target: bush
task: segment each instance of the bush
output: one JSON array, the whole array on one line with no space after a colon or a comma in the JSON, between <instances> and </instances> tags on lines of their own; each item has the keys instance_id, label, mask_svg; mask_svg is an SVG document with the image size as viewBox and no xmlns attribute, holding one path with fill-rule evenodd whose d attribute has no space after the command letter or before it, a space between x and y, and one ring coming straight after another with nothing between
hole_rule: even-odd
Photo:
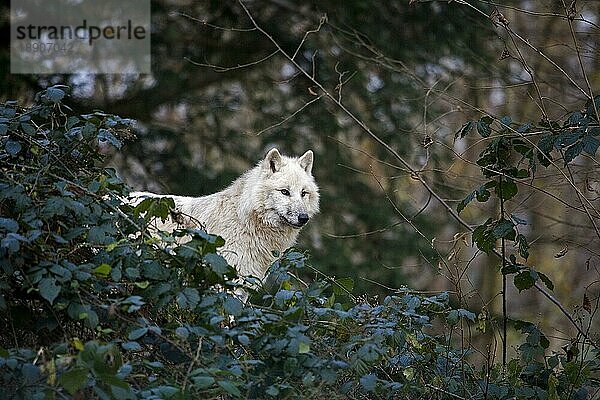
<instances>
[{"instance_id":1,"label":"bush","mask_svg":"<svg viewBox=\"0 0 600 400\"><path fill-rule=\"evenodd\" d=\"M119 148L135 126L133 121L98 112L74 116L62 102L69 88L54 86L38 94L34 105L25 109L10 101L0 107L0 160L3 174L0 183L0 317L4 327L0 339L0 398L149 398L321 398L326 394L332 398L586 398L588 388L599 383L590 378L598 368L598 352L584 359L572 354L544 356L548 341L532 323L517 325L526 337L520 360L512 360L504 372L498 366L482 373L466 359L472 349L453 346L453 334L457 327L475 323L477 316L468 310L450 308L448 293L426 296L402 288L381 302L364 296L354 297L352 280L330 278L309 265L307 254L291 249L273 265L270 283L254 294L251 304L244 304L234 295L240 281L235 272L216 251L225 241L196 228L150 235L146 231L154 218L166 218L173 203L167 200L150 199L133 208L122 201L129 191L113 170L102 167L101 149L109 145ZM302 272L312 280L296 278ZM192 239L182 244L183 235Z\"/></svg>"}]
</instances>

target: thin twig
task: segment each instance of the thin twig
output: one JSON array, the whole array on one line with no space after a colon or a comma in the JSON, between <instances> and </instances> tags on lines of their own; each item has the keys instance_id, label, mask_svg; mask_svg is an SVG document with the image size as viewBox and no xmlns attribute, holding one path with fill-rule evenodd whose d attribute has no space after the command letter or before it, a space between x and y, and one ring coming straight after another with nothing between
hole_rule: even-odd
<instances>
[{"instance_id":1,"label":"thin twig","mask_svg":"<svg viewBox=\"0 0 600 400\"><path fill-rule=\"evenodd\" d=\"M279 51L274 51L261 59L243 64L239 64L236 66L226 67L205 63L200 63L192 60L188 57L184 57L184 61L185 60L196 66L212 68L216 72L221 73L239 69L241 69L257 65L271 58L276 55Z\"/></svg>"},{"instance_id":2,"label":"thin twig","mask_svg":"<svg viewBox=\"0 0 600 400\"><path fill-rule=\"evenodd\" d=\"M258 136L265 132L280 126L284 124L291 119L301 112L306 108L323 97L323 95L319 95L319 96L307 102L291 114L282 119L280 122L271 125L267 127L262 129L256 133L252 133L253 135Z\"/></svg>"}]
</instances>

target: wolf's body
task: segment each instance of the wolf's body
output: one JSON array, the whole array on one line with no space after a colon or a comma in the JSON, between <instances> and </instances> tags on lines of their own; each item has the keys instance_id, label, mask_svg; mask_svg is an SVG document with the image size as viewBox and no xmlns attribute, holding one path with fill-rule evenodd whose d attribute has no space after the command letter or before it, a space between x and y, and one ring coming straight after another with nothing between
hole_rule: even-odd
<instances>
[{"instance_id":1,"label":"wolf's body","mask_svg":"<svg viewBox=\"0 0 600 400\"><path fill-rule=\"evenodd\" d=\"M225 240L225 245L221 254L242 275L251 275L262 279L271 263L276 259L273 255L274 250L281 252L294 244L301 228L319 209L319 194L317 186L312 175L313 154L310 150L298 158L282 156L276 149L272 149L258 165L244 174L225 189L213 194L201 197L190 197L154 194L145 192L135 192L130 195L132 202L136 203L147 197L170 197L174 199L176 210L183 215L182 222L170 220L158 224L160 229L169 230L182 225L186 227L203 228L208 232L222 236Z\"/></svg>"}]
</instances>

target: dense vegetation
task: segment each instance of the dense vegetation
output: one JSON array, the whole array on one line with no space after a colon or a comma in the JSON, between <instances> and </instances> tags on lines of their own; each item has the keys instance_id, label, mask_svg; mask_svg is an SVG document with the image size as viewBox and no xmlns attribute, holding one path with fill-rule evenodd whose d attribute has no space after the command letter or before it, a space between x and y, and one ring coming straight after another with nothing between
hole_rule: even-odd
<instances>
[{"instance_id":1,"label":"dense vegetation","mask_svg":"<svg viewBox=\"0 0 600 400\"><path fill-rule=\"evenodd\" d=\"M593 0L428 1L332 0L205 1L152 0L152 74L139 74L123 65L123 75L19 75L10 73L8 2L0 8L0 146L0 398L238 398L587 399L599 399L600 289L600 128L598 121L600 74L600 2ZM220 190L253 164L273 145L290 155L315 151L315 177L321 189L322 212L303 230L297 248L283 253L264 287L245 306L234 293L241 280L217 253L223 240L197 229L149 235L148 227L169 214L170 201L149 200L134 209L121 201L130 189L198 196ZM63 8L42 6L49 17Z\"/></svg>"},{"instance_id":2,"label":"dense vegetation","mask_svg":"<svg viewBox=\"0 0 600 400\"><path fill-rule=\"evenodd\" d=\"M482 368L471 361L470 331L499 323L494 317L451 306L449 293L420 294L403 288L382 299L353 293L352 279L328 277L299 250L288 250L273 266L269 284L253 295L253 303L243 304L232 291L241 284L234 271L217 252L224 240L201 230L178 230L151 237L146 229L154 218L166 218L173 203L165 200L145 201L135 208L121 202L129 190L112 169L104 168L101 163L106 146L118 147L136 131L134 121L99 112L77 115L62 104L69 88L55 85L37 94L31 108L10 101L0 107L0 262L0 398L151 398L323 398L324 394L332 398L587 399L599 392L600 351L584 328L559 352L547 352L549 341L533 322L507 320L521 335L516 358L499 363L491 360ZM465 125L457 134L465 137L475 126L481 137L495 136L477 161L488 181L460 204L459 212L474 198L485 202L495 192L502 202L511 200L518 190L513 181L527 177L540 165L557 162L552 158L566 147L594 153L598 147L597 104L589 103L584 112L572 113L564 123L547 123L543 126L515 125L506 118L496 121L488 116ZM514 282L520 291L535 286L539 279L550 288L553 282L512 255L505 241L515 241L520 260L527 259L529 243L517 228L526 222L504 214L491 218L474 230L473 241L483 251L493 253L496 243L501 243L502 277L516 273ZM546 133L533 142L521 134L539 129ZM587 314L596 311L584 305ZM576 153L563 159L571 162ZM177 241L187 235L191 241Z\"/></svg>"}]
</instances>

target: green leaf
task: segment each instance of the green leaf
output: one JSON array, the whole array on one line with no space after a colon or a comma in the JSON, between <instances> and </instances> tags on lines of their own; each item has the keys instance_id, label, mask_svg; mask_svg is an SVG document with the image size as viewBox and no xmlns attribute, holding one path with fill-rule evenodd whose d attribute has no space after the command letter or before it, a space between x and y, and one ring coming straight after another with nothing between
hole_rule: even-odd
<instances>
[{"instance_id":1,"label":"green leaf","mask_svg":"<svg viewBox=\"0 0 600 400\"><path fill-rule=\"evenodd\" d=\"M164 364L162 362L158 361L148 361L146 360L145 359L144 364L152 368L160 369L164 368Z\"/></svg>"},{"instance_id":2,"label":"green leaf","mask_svg":"<svg viewBox=\"0 0 600 400\"><path fill-rule=\"evenodd\" d=\"M538 271L537 270L537 274L539 278L549 290L554 290L554 286L553 282L549 279L547 275Z\"/></svg>"},{"instance_id":3,"label":"green leaf","mask_svg":"<svg viewBox=\"0 0 600 400\"><path fill-rule=\"evenodd\" d=\"M524 219L514 214L511 214L511 219L516 223L514 224L521 225L528 225L527 220Z\"/></svg>"},{"instance_id":4,"label":"green leaf","mask_svg":"<svg viewBox=\"0 0 600 400\"><path fill-rule=\"evenodd\" d=\"M278 388L276 386L272 385L273 386L269 386L265 392L267 394L273 397L274 397L278 396L280 392Z\"/></svg>"},{"instance_id":5,"label":"green leaf","mask_svg":"<svg viewBox=\"0 0 600 400\"><path fill-rule=\"evenodd\" d=\"M477 226L473 232L472 236L472 240L477 246L480 250L486 253L490 253L494 249L496 241L496 237L492 233L490 228L491 228L492 219L490 217L484 224Z\"/></svg>"},{"instance_id":6,"label":"green leaf","mask_svg":"<svg viewBox=\"0 0 600 400\"><path fill-rule=\"evenodd\" d=\"M111 266L105 263L100 265L91 271L98 275L102 277L107 277L110 273L112 268L111 267Z\"/></svg>"},{"instance_id":7,"label":"green leaf","mask_svg":"<svg viewBox=\"0 0 600 400\"><path fill-rule=\"evenodd\" d=\"M42 297L52 304L60 292L62 288L56 284L56 279L52 278L43 278L38 285L38 288Z\"/></svg>"},{"instance_id":8,"label":"green leaf","mask_svg":"<svg viewBox=\"0 0 600 400\"><path fill-rule=\"evenodd\" d=\"M78 117L74 116L70 116L69 118L68 116L67 122L65 126L66 129L69 130L79 122L80 120Z\"/></svg>"},{"instance_id":9,"label":"green leaf","mask_svg":"<svg viewBox=\"0 0 600 400\"><path fill-rule=\"evenodd\" d=\"M572 145L578 141L581 136L581 133L577 131L573 132L571 129L566 129L556 137L554 144L557 149L563 149L568 147Z\"/></svg>"},{"instance_id":10,"label":"green leaf","mask_svg":"<svg viewBox=\"0 0 600 400\"><path fill-rule=\"evenodd\" d=\"M144 263L142 270L144 277L155 280L166 280L170 277L170 273L168 269L162 266L158 261L152 260L152 261Z\"/></svg>"},{"instance_id":11,"label":"green leaf","mask_svg":"<svg viewBox=\"0 0 600 400\"><path fill-rule=\"evenodd\" d=\"M157 199L159 200L153 204L149 213L153 216L160 217L164 221L169 217L170 211L175 208L175 203L173 198L169 197L162 197Z\"/></svg>"},{"instance_id":12,"label":"green leaf","mask_svg":"<svg viewBox=\"0 0 600 400\"><path fill-rule=\"evenodd\" d=\"M11 253L17 253L20 249L20 241L25 238L20 235L13 232L9 232L1 241L0 243L0 247L5 248Z\"/></svg>"},{"instance_id":13,"label":"green leaf","mask_svg":"<svg viewBox=\"0 0 600 400\"><path fill-rule=\"evenodd\" d=\"M595 95L593 102L590 98L586 103L586 110L587 114L598 120L598 116L596 116L596 111L595 113L594 104L596 108L600 108L600 95Z\"/></svg>"},{"instance_id":14,"label":"green leaf","mask_svg":"<svg viewBox=\"0 0 600 400\"><path fill-rule=\"evenodd\" d=\"M200 300L200 296L198 290L194 288L186 288L178 293L176 297L176 301L181 308L185 308L194 309Z\"/></svg>"},{"instance_id":15,"label":"green leaf","mask_svg":"<svg viewBox=\"0 0 600 400\"><path fill-rule=\"evenodd\" d=\"M514 284L520 292L524 290L528 289L534 286L535 280L532 275L530 270L525 270L515 275L514 280Z\"/></svg>"},{"instance_id":16,"label":"green leaf","mask_svg":"<svg viewBox=\"0 0 600 400\"><path fill-rule=\"evenodd\" d=\"M475 322L476 316L474 313L465 309L454 309L450 311L449 311L447 317L446 315L446 320L449 324L450 325L456 325L458 322L460 318L465 318L471 321L471 322Z\"/></svg>"},{"instance_id":17,"label":"green leaf","mask_svg":"<svg viewBox=\"0 0 600 400\"><path fill-rule=\"evenodd\" d=\"M511 180L507 180L503 179L502 181L498 183L496 190L497 195L504 200L508 200L515 196L518 192L518 188L515 182Z\"/></svg>"},{"instance_id":18,"label":"green leaf","mask_svg":"<svg viewBox=\"0 0 600 400\"><path fill-rule=\"evenodd\" d=\"M81 130L81 135L86 139L91 139L96 136L97 129L96 125L92 124L93 123L86 122L82 129Z\"/></svg>"},{"instance_id":19,"label":"green leaf","mask_svg":"<svg viewBox=\"0 0 600 400\"><path fill-rule=\"evenodd\" d=\"M146 281L142 281L144 282L136 282L135 285L141 289L146 289L149 285L150 287L150 282Z\"/></svg>"},{"instance_id":20,"label":"green leaf","mask_svg":"<svg viewBox=\"0 0 600 400\"><path fill-rule=\"evenodd\" d=\"M24 379L24 383L28 384L32 384L37 383L41 376L40 369L37 365L35 365L28 363L22 364L21 371Z\"/></svg>"},{"instance_id":21,"label":"green leaf","mask_svg":"<svg viewBox=\"0 0 600 400\"><path fill-rule=\"evenodd\" d=\"M115 241L108 235L108 234L111 229L105 225L100 226L92 226L88 232L87 239L90 243L103 245L107 245Z\"/></svg>"},{"instance_id":22,"label":"green leaf","mask_svg":"<svg viewBox=\"0 0 600 400\"><path fill-rule=\"evenodd\" d=\"M516 238L515 243L518 247L519 255L525 259L527 259L529 255L529 247L530 247L527 240L525 236L521 234L518 234Z\"/></svg>"},{"instance_id":23,"label":"green leaf","mask_svg":"<svg viewBox=\"0 0 600 400\"><path fill-rule=\"evenodd\" d=\"M16 110L7 106L5 106L0 108L0 115L1 115L6 118L13 118L16 114ZM17 102L13 102L13 106L15 103ZM6 104L9 102L5 103Z\"/></svg>"},{"instance_id":24,"label":"green leaf","mask_svg":"<svg viewBox=\"0 0 600 400\"><path fill-rule=\"evenodd\" d=\"M109 130L103 128L98 130L98 140L103 143L106 142L110 143L112 145L118 149L122 148L122 142L113 135Z\"/></svg>"},{"instance_id":25,"label":"green leaf","mask_svg":"<svg viewBox=\"0 0 600 400\"><path fill-rule=\"evenodd\" d=\"M584 147L584 145L582 142L578 142L567 149L564 154L564 163L565 167L568 164L576 157L580 154Z\"/></svg>"},{"instance_id":26,"label":"green leaf","mask_svg":"<svg viewBox=\"0 0 600 400\"><path fill-rule=\"evenodd\" d=\"M457 212L459 213L476 197L479 202L485 202L489 199L491 194L488 189L492 187L496 186L496 182L492 180L487 182L471 193L457 205Z\"/></svg>"},{"instance_id":27,"label":"green leaf","mask_svg":"<svg viewBox=\"0 0 600 400\"><path fill-rule=\"evenodd\" d=\"M375 389L376 384L377 380L377 376L373 374L366 374L368 375L363 375L359 380L362 387L368 392L373 392Z\"/></svg>"},{"instance_id":28,"label":"green leaf","mask_svg":"<svg viewBox=\"0 0 600 400\"><path fill-rule=\"evenodd\" d=\"M298 353L301 354L305 354L310 352L310 344L305 342L299 342L298 349Z\"/></svg>"},{"instance_id":29,"label":"green leaf","mask_svg":"<svg viewBox=\"0 0 600 400\"><path fill-rule=\"evenodd\" d=\"M593 156L594 156L596 152L600 146L600 140L599 140L589 134L582 139L583 146L583 151Z\"/></svg>"},{"instance_id":30,"label":"green leaf","mask_svg":"<svg viewBox=\"0 0 600 400\"><path fill-rule=\"evenodd\" d=\"M511 117L509 116L505 116L500 119L500 123L506 127L509 127L511 125L512 121Z\"/></svg>"},{"instance_id":31,"label":"green leaf","mask_svg":"<svg viewBox=\"0 0 600 400\"><path fill-rule=\"evenodd\" d=\"M149 330L147 327L143 327L134 330L129 333L128 338L132 341L136 340L147 334Z\"/></svg>"},{"instance_id":32,"label":"green leaf","mask_svg":"<svg viewBox=\"0 0 600 400\"><path fill-rule=\"evenodd\" d=\"M247 346L250 345L250 339L247 335L243 334L237 337L240 344Z\"/></svg>"},{"instance_id":33,"label":"green leaf","mask_svg":"<svg viewBox=\"0 0 600 400\"><path fill-rule=\"evenodd\" d=\"M151 197L149 197L144 199L138 204L134 207L134 216L137 217L148 210L153 203L154 203L155 199Z\"/></svg>"},{"instance_id":34,"label":"green leaf","mask_svg":"<svg viewBox=\"0 0 600 400\"><path fill-rule=\"evenodd\" d=\"M85 321L87 326L93 329L99 324L99 320L98 316L96 312L90 309L87 314L86 316L86 320Z\"/></svg>"},{"instance_id":35,"label":"green leaf","mask_svg":"<svg viewBox=\"0 0 600 400\"><path fill-rule=\"evenodd\" d=\"M490 124L491 124L493 120L492 118L488 116L483 116L477 123L477 130L479 134L483 137L488 137L491 135L491 131Z\"/></svg>"},{"instance_id":36,"label":"green leaf","mask_svg":"<svg viewBox=\"0 0 600 400\"><path fill-rule=\"evenodd\" d=\"M557 137L555 134L549 133L541 137L538 143L538 147L542 152L547 154L551 152L554 146L554 142L555 142Z\"/></svg>"},{"instance_id":37,"label":"green leaf","mask_svg":"<svg viewBox=\"0 0 600 400\"><path fill-rule=\"evenodd\" d=\"M522 133L528 132L531 127L532 126L530 122L527 122L517 128L517 132Z\"/></svg>"},{"instance_id":38,"label":"green leaf","mask_svg":"<svg viewBox=\"0 0 600 400\"><path fill-rule=\"evenodd\" d=\"M446 317L447 322L451 325L455 325L457 324L459 319L458 310L454 310L454 309L450 311L449 311L447 316Z\"/></svg>"},{"instance_id":39,"label":"green leaf","mask_svg":"<svg viewBox=\"0 0 600 400\"><path fill-rule=\"evenodd\" d=\"M456 207L458 213L460 214L460 212L464 210L464 209L475 197L476 191L473 191L459 203L458 202L457 209Z\"/></svg>"},{"instance_id":40,"label":"green leaf","mask_svg":"<svg viewBox=\"0 0 600 400\"><path fill-rule=\"evenodd\" d=\"M491 194L489 190L488 189L495 187L496 187L496 181L492 180L487 182L476 190L476 197L479 202L485 202L490 198Z\"/></svg>"},{"instance_id":41,"label":"green leaf","mask_svg":"<svg viewBox=\"0 0 600 400\"><path fill-rule=\"evenodd\" d=\"M140 344L138 342L134 341L130 341L122 344L122 348L125 350L130 351L138 351L142 350L142 348Z\"/></svg>"},{"instance_id":42,"label":"green leaf","mask_svg":"<svg viewBox=\"0 0 600 400\"><path fill-rule=\"evenodd\" d=\"M33 136L36 134L36 130L31 124L27 123L21 123L20 125L22 130L27 134L31 136Z\"/></svg>"},{"instance_id":43,"label":"green leaf","mask_svg":"<svg viewBox=\"0 0 600 400\"><path fill-rule=\"evenodd\" d=\"M458 315L463 318L465 318L473 322L475 322L476 315L472 312L465 309L458 309Z\"/></svg>"},{"instance_id":44,"label":"green leaf","mask_svg":"<svg viewBox=\"0 0 600 400\"><path fill-rule=\"evenodd\" d=\"M475 122L473 121L468 121L463 125L459 131L455 133L454 139L456 140L458 137L463 138L472 131L473 127L475 126Z\"/></svg>"},{"instance_id":45,"label":"green leaf","mask_svg":"<svg viewBox=\"0 0 600 400\"><path fill-rule=\"evenodd\" d=\"M2 229L9 232L17 232L19 229L19 224L14 219L8 218L1 218L0 216L0 229Z\"/></svg>"},{"instance_id":46,"label":"green leaf","mask_svg":"<svg viewBox=\"0 0 600 400\"><path fill-rule=\"evenodd\" d=\"M242 395L238 388L237 388L235 384L230 381L218 381L218 385L222 388L228 393L234 396L235 397L242 397Z\"/></svg>"},{"instance_id":47,"label":"green leaf","mask_svg":"<svg viewBox=\"0 0 600 400\"><path fill-rule=\"evenodd\" d=\"M15 156L21 151L22 147L20 143L16 141L10 139L6 141L5 145L5 149L8 154L14 157Z\"/></svg>"},{"instance_id":48,"label":"green leaf","mask_svg":"<svg viewBox=\"0 0 600 400\"><path fill-rule=\"evenodd\" d=\"M546 336L542 333L540 331L540 337L539 342L540 346L546 349L549 347L550 343Z\"/></svg>"},{"instance_id":49,"label":"green leaf","mask_svg":"<svg viewBox=\"0 0 600 400\"><path fill-rule=\"evenodd\" d=\"M514 224L511 220L501 219L495 225L492 231L493 236L497 239L504 238L508 239L513 240L515 236Z\"/></svg>"},{"instance_id":50,"label":"green leaf","mask_svg":"<svg viewBox=\"0 0 600 400\"><path fill-rule=\"evenodd\" d=\"M86 385L88 374L88 370L81 368L75 368L65 372L61 375L59 379L59 383L73 396L77 391L81 389Z\"/></svg>"},{"instance_id":51,"label":"green leaf","mask_svg":"<svg viewBox=\"0 0 600 400\"><path fill-rule=\"evenodd\" d=\"M101 183L96 180L93 180L88 186L88 190L93 193L95 193L100 189L101 185Z\"/></svg>"},{"instance_id":52,"label":"green leaf","mask_svg":"<svg viewBox=\"0 0 600 400\"><path fill-rule=\"evenodd\" d=\"M199 389L204 389L209 387L215 383L215 379L213 377L209 376L196 376L191 378L195 386Z\"/></svg>"},{"instance_id":53,"label":"green leaf","mask_svg":"<svg viewBox=\"0 0 600 400\"><path fill-rule=\"evenodd\" d=\"M224 311L228 314L233 316L236 317L241 315L243 309L243 305L241 301L238 299L232 296L228 296L225 300L223 305Z\"/></svg>"},{"instance_id":54,"label":"green leaf","mask_svg":"<svg viewBox=\"0 0 600 400\"><path fill-rule=\"evenodd\" d=\"M558 393L559 381L558 379L554 374L550 374L548 378L548 400L561 400L560 397Z\"/></svg>"},{"instance_id":55,"label":"green leaf","mask_svg":"<svg viewBox=\"0 0 600 400\"><path fill-rule=\"evenodd\" d=\"M538 142L538 148L541 151L537 152L537 157L540 162L543 166L548 167L551 163L552 159L551 152L553 148L556 137L554 134L547 134L541 138Z\"/></svg>"},{"instance_id":56,"label":"green leaf","mask_svg":"<svg viewBox=\"0 0 600 400\"><path fill-rule=\"evenodd\" d=\"M209 265L210 269L220 276L224 275L230 271L231 269L227 262L221 255L214 253L210 253L203 256L203 260Z\"/></svg>"},{"instance_id":57,"label":"green leaf","mask_svg":"<svg viewBox=\"0 0 600 400\"><path fill-rule=\"evenodd\" d=\"M139 399L134 393L127 383L117 377L111 379L108 383L110 384L111 390L113 397L117 400L134 400ZM167 396L164 397L167 398Z\"/></svg>"},{"instance_id":58,"label":"green leaf","mask_svg":"<svg viewBox=\"0 0 600 400\"><path fill-rule=\"evenodd\" d=\"M45 97L49 100L54 103L58 103L63 99L66 94L63 90L54 86L48 88L45 93Z\"/></svg>"}]
</instances>

